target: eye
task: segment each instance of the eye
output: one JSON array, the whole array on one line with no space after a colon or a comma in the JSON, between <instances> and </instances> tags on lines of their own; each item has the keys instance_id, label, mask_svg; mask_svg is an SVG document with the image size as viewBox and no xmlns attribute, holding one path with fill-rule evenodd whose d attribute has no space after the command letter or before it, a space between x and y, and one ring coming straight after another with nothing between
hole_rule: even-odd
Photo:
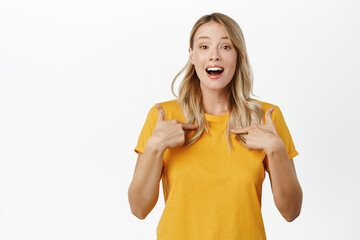
<instances>
[{"instance_id":1,"label":"eye","mask_svg":"<svg viewBox=\"0 0 360 240\"><path fill-rule=\"evenodd\" d=\"M231 49L231 47L227 45L223 45L225 46L222 46L222 48L227 50Z\"/></svg>"},{"instance_id":2,"label":"eye","mask_svg":"<svg viewBox=\"0 0 360 240\"><path fill-rule=\"evenodd\" d=\"M206 45L202 45L198 48L203 49L207 49L207 46Z\"/></svg>"}]
</instances>

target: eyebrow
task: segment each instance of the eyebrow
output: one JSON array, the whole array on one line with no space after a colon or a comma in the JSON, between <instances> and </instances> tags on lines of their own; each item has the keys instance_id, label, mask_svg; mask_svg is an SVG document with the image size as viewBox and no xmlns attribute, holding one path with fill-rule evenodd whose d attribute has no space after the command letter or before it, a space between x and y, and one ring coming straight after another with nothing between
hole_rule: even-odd
<instances>
[{"instance_id":1,"label":"eyebrow","mask_svg":"<svg viewBox=\"0 0 360 240\"><path fill-rule=\"evenodd\" d=\"M202 39L210 39L210 37L206 36L199 36L201 37L197 38L197 40ZM230 39L227 37L223 37L220 39Z\"/></svg>"}]
</instances>

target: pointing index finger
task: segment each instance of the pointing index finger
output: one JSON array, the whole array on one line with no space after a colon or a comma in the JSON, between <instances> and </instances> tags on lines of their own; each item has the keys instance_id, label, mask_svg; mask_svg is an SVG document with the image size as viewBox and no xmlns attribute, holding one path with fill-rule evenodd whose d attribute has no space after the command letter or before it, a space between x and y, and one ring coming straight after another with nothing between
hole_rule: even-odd
<instances>
[{"instance_id":1,"label":"pointing index finger","mask_svg":"<svg viewBox=\"0 0 360 240\"><path fill-rule=\"evenodd\" d=\"M249 130L248 127L244 127L246 128L234 129L233 130L232 128L231 133L237 134L248 133Z\"/></svg>"},{"instance_id":2,"label":"pointing index finger","mask_svg":"<svg viewBox=\"0 0 360 240\"><path fill-rule=\"evenodd\" d=\"M185 130L194 130L198 128L197 124L191 124L180 122L178 122L182 125L182 129Z\"/></svg>"}]
</instances>

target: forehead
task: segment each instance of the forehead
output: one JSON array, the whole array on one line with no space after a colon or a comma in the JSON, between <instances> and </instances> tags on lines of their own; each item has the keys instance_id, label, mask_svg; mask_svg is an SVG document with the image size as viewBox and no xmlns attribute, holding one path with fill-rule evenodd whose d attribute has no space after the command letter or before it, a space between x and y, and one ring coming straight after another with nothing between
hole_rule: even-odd
<instances>
[{"instance_id":1,"label":"forehead","mask_svg":"<svg viewBox=\"0 0 360 240\"><path fill-rule=\"evenodd\" d=\"M225 30L221 24L213 21L211 21L209 22L204 24L199 27L194 36L194 41L197 41L203 39L217 40L224 39L228 39L228 36Z\"/></svg>"}]
</instances>

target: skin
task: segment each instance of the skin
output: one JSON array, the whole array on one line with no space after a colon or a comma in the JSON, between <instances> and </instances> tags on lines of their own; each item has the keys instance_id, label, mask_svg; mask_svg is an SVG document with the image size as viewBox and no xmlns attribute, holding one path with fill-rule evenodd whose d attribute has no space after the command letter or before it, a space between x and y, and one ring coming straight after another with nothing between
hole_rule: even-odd
<instances>
[{"instance_id":1,"label":"skin","mask_svg":"<svg viewBox=\"0 0 360 240\"><path fill-rule=\"evenodd\" d=\"M189 60L195 67L196 72L200 80L200 87L202 92L205 111L206 113L214 115L220 115L228 112L228 92L227 87L231 80L235 72L237 57L237 53L231 41L228 37L223 27L218 23L211 21L200 26L194 36L194 40L193 49L189 47ZM207 66L212 66L214 65L219 65L224 68L224 71L220 78L214 79L209 78L206 71Z\"/></svg>"},{"instance_id":2,"label":"skin","mask_svg":"<svg viewBox=\"0 0 360 240\"><path fill-rule=\"evenodd\" d=\"M237 54L233 45L221 24L211 21L200 26L194 37L194 47L189 49L189 57L190 61L195 67L196 72L200 80L200 85L203 96L204 109L207 114L220 115L228 112L228 86L235 72L237 58ZM246 146L250 149L262 149L268 154L265 163L269 169L269 175L275 204L282 215L288 222L292 221L300 214L302 203L302 190L297 178L293 159L288 159L284 143L278 135L274 124L271 118L273 108L271 108L265 113L266 121L265 125L255 125L240 129L233 129L231 133L235 134L246 133ZM220 78L216 79L209 78L206 71L206 66L219 65L224 68L224 72Z\"/></svg>"},{"instance_id":3,"label":"skin","mask_svg":"<svg viewBox=\"0 0 360 240\"><path fill-rule=\"evenodd\" d=\"M176 120L165 120L165 112L161 105L157 104L156 106L158 111L158 119L152 135L148 140L145 147L144 153L139 153L132 181L128 190L128 197L132 213L140 219L145 219L157 203L159 192L159 185L163 168L162 163L165 150L168 148L178 147L183 145L185 140L185 131L190 130L197 129L198 125L184 123Z\"/></svg>"},{"instance_id":4,"label":"skin","mask_svg":"<svg viewBox=\"0 0 360 240\"><path fill-rule=\"evenodd\" d=\"M222 26L214 21L201 25L195 34L194 39L194 48L189 50L189 59L194 66L200 82L205 113L216 115L228 113L228 86L234 74L237 55L236 51ZM133 177L128 193L132 214L143 220L156 204L159 193L159 185L163 168L162 164L164 152L168 148L183 146L185 139L185 131L195 129L199 126L173 120L165 121L165 110L157 103L158 119L152 135L147 142L143 153L139 153ZM275 204L282 215L289 222L294 220L300 213L302 202L302 191L296 175L293 159L288 159L284 143L278 135L274 124L271 118L273 107L265 113L265 125L253 125L245 128L232 130L232 134L246 134L246 145L248 149L263 149L267 155L265 163L268 167L272 190ZM212 79L207 76L206 66L220 65L225 69L221 77L217 79Z\"/></svg>"},{"instance_id":5,"label":"skin","mask_svg":"<svg viewBox=\"0 0 360 240\"><path fill-rule=\"evenodd\" d=\"M274 108L270 107L265 114L265 124L261 125L252 125L248 127L239 129L234 129L230 132L234 134L247 134L245 138L246 140L246 145L248 149L261 149L265 151L267 155L265 162L269 169L269 174L274 200L275 204L279 211L286 220L290 222L297 218L300 214L302 203L302 190L296 175L296 172L293 159L288 160L286 149L284 143L277 133L275 125L271 118Z\"/></svg>"}]
</instances>

